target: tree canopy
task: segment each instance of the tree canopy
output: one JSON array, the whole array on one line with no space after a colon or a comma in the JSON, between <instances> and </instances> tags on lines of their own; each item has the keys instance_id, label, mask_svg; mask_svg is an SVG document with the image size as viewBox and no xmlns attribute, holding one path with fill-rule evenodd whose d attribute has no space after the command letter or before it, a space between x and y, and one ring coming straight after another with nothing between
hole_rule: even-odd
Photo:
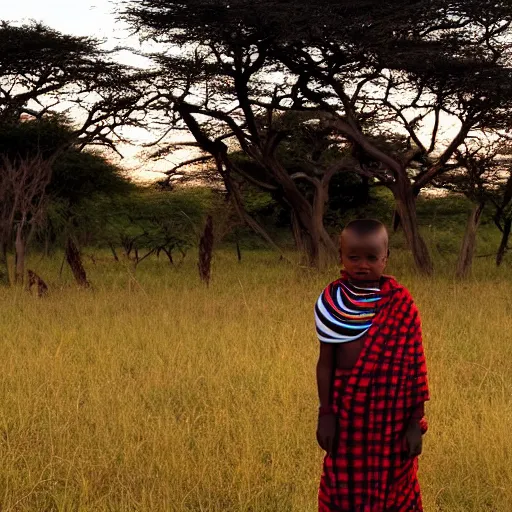
<instances>
[{"instance_id":1,"label":"tree canopy","mask_svg":"<svg viewBox=\"0 0 512 512\"><path fill-rule=\"evenodd\" d=\"M179 1L141 0L126 3L121 15L144 38L160 43L162 51L151 56L160 69L151 82L154 110L166 114L169 126L188 128L200 148L215 157L227 179L236 169L226 156L226 147L234 143L265 168L293 206L301 227L313 238L328 243L321 226L315 222L315 205L304 199L293 180L283 174L275 152L287 135L275 123L275 114L284 111L306 111L337 132L342 146L348 142L357 150L357 172L389 187L394 194L404 230L419 267L430 273L432 264L417 227L414 197L435 178L457 166L455 151L475 130L507 129L512 98L509 44L512 7L507 1L442 0L342 1L307 2L226 0ZM354 161L344 161L337 170L310 168L306 178L319 192L326 187L322 179L348 166L354 167ZM448 118L458 127L448 136L440 127ZM400 134L402 145L390 144L390 134ZM260 187L269 189L269 180L257 180ZM245 176L255 184L254 176Z\"/></svg>"},{"instance_id":2,"label":"tree canopy","mask_svg":"<svg viewBox=\"0 0 512 512\"><path fill-rule=\"evenodd\" d=\"M38 117L57 112L63 113L72 111L74 120L74 138L84 144L96 143L109 145L114 148L119 135L116 131L120 126L134 123L127 114L133 112L140 94L132 86L132 80L136 71L116 62L110 53L102 49L99 41L89 37L80 37L63 34L39 23L17 24L2 21L0 25L0 125L17 124L23 115Z\"/></svg>"}]
</instances>

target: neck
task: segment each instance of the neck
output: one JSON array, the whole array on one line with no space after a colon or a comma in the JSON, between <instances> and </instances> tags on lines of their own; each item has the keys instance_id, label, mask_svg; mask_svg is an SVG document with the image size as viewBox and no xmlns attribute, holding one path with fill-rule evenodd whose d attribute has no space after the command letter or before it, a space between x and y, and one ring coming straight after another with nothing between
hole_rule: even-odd
<instances>
[{"instance_id":1,"label":"neck","mask_svg":"<svg viewBox=\"0 0 512 512\"><path fill-rule=\"evenodd\" d=\"M348 278L348 282L353 285L357 286L361 288L380 288L381 286L381 279L375 280L355 280L349 277Z\"/></svg>"}]
</instances>

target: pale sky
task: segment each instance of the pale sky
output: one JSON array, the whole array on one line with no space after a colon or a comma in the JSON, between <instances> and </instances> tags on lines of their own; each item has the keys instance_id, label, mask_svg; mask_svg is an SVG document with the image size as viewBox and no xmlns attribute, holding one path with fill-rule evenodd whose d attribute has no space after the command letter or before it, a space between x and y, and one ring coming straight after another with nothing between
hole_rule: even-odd
<instances>
[{"instance_id":1,"label":"pale sky","mask_svg":"<svg viewBox=\"0 0 512 512\"><path fill-rule=\"evenodd\" d=\"M63 33L82 36L93 36L104 41L105 47L109 49L121 45L137 47L139 42L136 37L129 37L129 30L127 26L116 21L114 11L116 2L109 0L0 0L2 4L0 11L0 19L17 22L39 21ZM137 155L140 151L141 147L121 145L119 148L124 157L122 165L131 170L135 177L146 179L153 179L162 177L161 171L171 168L178 163L196 155L188 150L180 150L175 152L164 161L156 164L137 159ZM133 55L128 52L123 52L118 59L127 64L137 66L144 66L144 59ZM450 139L456 127L453 121L446 118L442 120L442 133ZM125 134L140 143L150 142L152 135L138 131Z\"/></svg>"},{"instance_id":2,"label":"pale sky","mask_svg":"<svg viewBox=\"0 0 512 512\"><path fill-rule=\"evenodd\" d=\"M0 10L1 19L12 21L28 21L32 19L43 23L62 32L83 36L92 35L96 37L108 39L108 43L115 46L117 38L127 36L126 28L116 23L113 13L114 5L110 0L81 0L77 1L67 0L11 0L8 2L4 2Z\"/></svg>"},{"instance_id":3,"label":"pale sky","mask_svg":"<svg viewBox=\"0 0 512 512\"><path fill-rule=\"evenodd\" d=\"M129 30L127 26L116 21L114 13L115 3L110 0L0 0L2 4L0 8L0 19L15 22L28 22L32 20L40 22L63 33L80 36L92 36L104 41L105 48L110 49L120 45L138 46L138 41L136 37L129 37ZM141 162L135 157L142 148L135 146L129 146L123 145L118 148L125 158L121 162L124 167L133 170L134 176L146 179L153 179L163 177L159 170L165 170L189 157L190 151L178 151L170 157L168 161L155 164L145 164L143 170ZM120 53L119 60L129 65L144 66L144 60L127 52ZM143 142L149 142L148 136L139 132L132 137Z\"/></svg>"}]
</instances>

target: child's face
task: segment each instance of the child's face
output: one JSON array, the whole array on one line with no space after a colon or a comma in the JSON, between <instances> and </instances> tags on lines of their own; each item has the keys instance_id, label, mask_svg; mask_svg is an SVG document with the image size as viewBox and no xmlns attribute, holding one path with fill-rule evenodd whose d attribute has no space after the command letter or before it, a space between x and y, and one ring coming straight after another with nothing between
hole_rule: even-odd
<instances>
[{"instance_id":1,"label":"child's face","mask_svg":"<svg viewBox=\"0 0 512 512\"><path fill-rule=\"evenodd\" d=\"M388 254L387 233L383 232L374 233L362 236L350 231L343 231L341 239L341 254L343 267L353 280L368 281L378 281L382 275L387 264Z\"/></svg>"}]
</instances>

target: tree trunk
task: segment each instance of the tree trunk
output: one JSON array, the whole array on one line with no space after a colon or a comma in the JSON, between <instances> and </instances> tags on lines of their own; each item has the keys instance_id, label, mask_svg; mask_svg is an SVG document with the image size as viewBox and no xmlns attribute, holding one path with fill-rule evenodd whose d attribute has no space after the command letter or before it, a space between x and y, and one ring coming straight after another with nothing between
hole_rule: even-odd
<instances>
[{"instance_id":1,"label":"tree trunk","mask_svg":"<svg viewBox=\"0 0 512 512\"><path fill-rule=\"evenodd\" d=\"M400 214L397 208L394 209L392 220L392 228L394 233L398 232L398 231L401 226L401 219ZM419 190L413 190L414 198L414 200L416 200L420 192Z\"/></svg>"},{"instance_id":2,"label":"tree trunk","mask_svg":"<svg viewBox=\"0 0 512 512\"><path fill-rule=\"evenodd\" d=\"M299 219L298 215L292 208L291 219L292 231L297 251L301 256L301 262L315 267L322 268L326 263L336 252L336 246L325 229L323 222L323 214L312 217L309 223L309 229L303 226Z\"/></svg>"},{"instance_id":3,"label":"tree trunk","mask_svg":"<svg viewBox=\"0 0 512 512\"><path fill-rule=\"evenodd\" d=\"M309 265L321 269L325 267L327 263L336 258L337 250L336 246L326 230L323 221L327 196L327 184L316 186L312 207L306 209L303 203L295 203L288 198L292 211L292 226L295 240L299 242L304 248L308 258Z\"/></svg>"},{"instance_id":4,"label":"tree trunk","mask_svg":"<svg viewBox=\"0 0 512 512\"><path fill-rule=\"evenodd\" d=\"M325 228L324 221L325 209L328 201L329 189L329 184L334 172L331 171L325 174L323 178L317 184L313 201L312 217L313 233L318 233L319 245L320 252L319 253L318 267L323 269L326 264L330 263L337 258L338 252L336 245Z\"/></svg>"},{"instance_id":5,"label":"tree trunk","mask_svg":"<svg viewBox=\"0 0 512 512\"><path fill-rule=\"evenodd\" d=\"M337 252L337 247L325 228L323 222L324 210L314 208L311 221L310 236L311 241L310 254L310 263L317 268L322 269L336 258Z\"/></svg>"},{"instance_id":6,"label":"tree trunk","mask_svg":"<svg viewBox=\"0 0 512 512\"><path fill-rule=\"evenodd\" d=\"M9 273L7 254L7 243L3 242L0 248L0 285L7 286L10 284Z\"/></svg>"},{"instance_id":7,"label":"tree trunk","mask_svg":"<svg viewBox=\"0 0 512 512\"><path fill-rule=\"evenodd\" d=\"M273 169L273 173L281 186L283 195L292 212L292 227L296 243L299 248L305 247L309 265L319 268L323 267L328 257L336 255L336 247L323 226L323 217L328 191L329 180L333 173L330 174L329 179L322 180L322 184L315 192L315 205L312 206L296 186L295 182L273 157L269 157L264 164ZM227 190L234 202L235 208L245 223L254 230L260 234L270 243L283 254L282 252L265 231L244 209L237 183L231 178L229 170L223 171L220 160L217 164ZM225 169L229 168L228 161Z\"/></svg>"},{"instance_id":8,"label":"tree trunk","mask_svg":"<svg viewBox=\"0 0 512 512\"><path fill-rule=\"evenodd\" d=\"M320 269L323 265L324 255L323 247L321 245L320 238L320 234L317 223L315 223L315 220L312 216L308 232L308 250L309 262L310 266Z\"/></svg>"},{"instance_id":9,"label":"tree trunk","mask_svg":"<svg viewBox=\"0 0 512 512\"><path fill-rule=\"evenodd\" d=\"M242 256L239 242L238 231L239 230L235 229L235 239L237 255L237 261L240 263L242 259Z\"/></svg>"},{"instance_id":10,"label":"tree trunk","mask_svg":"<svg viewBox=\"0 0 512 512\"><path fill-rule=\"evenodd\" d=\"M315 220L310 212L301 211L300 213L295 213L296 221L296 225L292 227L294 233L294 237L299 241L299 245L302 249L302 260L308 265L317 268L322 268L326 259L325 252L326 252L324 244L322 243L321 228Z\"/></svg>"},{"instance_id":11,"label":"tree trunk","mask_svg":"<svg viewBox=\"0 0 512 512\"><path fill-rule=\"evenodd\" d=\"M320 232L317 225L314 222L312 209L307 203L301 202L295 202L292 198L288 197L288 202L292 210L293 214L292 218L294 219L292 226L294 237L300 248L302 248L302 254L306 257L301 259L305 259L307 264L314 267L319 268L322 257L322 250L320 242Z\"/></svg>"},{"instance_id":12,"label":"tree trunk","mask_svg":"<svg viewBox=\"0 0 512 512\"><path fill-rule=\"evenodd\" d=\"M511 231L512 227L512 218L508 218L504 220L504 223L502 237L500 245L497 253L496 260L496 266L500 266L503 261L504 256L506 252Z\"/></svg>"},{"instance_id":13,"label":"tree trunk","mask_svg":"<svg viewBox=\"0 0 512 512\"><path fill-rule=\"evenodd\" d=\"M198 267L201 280L209 286L211 271L211 263L213 251L214 238L213 229L213 220L211 215L208 215L203 233L200 239L199 248L199 256Z\"/></svg>"},{"instance_id":14,"label":"tree trunk","mask_svg":"<svg viewBox=\"0 0 512 512\"><path fill-rule=\"evenodd\" d=\"M322 243L326 249L326 253L328 260L334 260L338 261L339 252L339 248L333 240L325 228L323 224L323 217L322 222L320 228L320 234Z\"/></svg>"},{"instance_id":15,"label":"tree trunk","mask_svg":"<svg viewBox=\"0 0 512 512\"><path fill-rule=\"evenodd\" d=\"M118 262L119 262L119 258L115 249L114 245L111 243L109 243L109 245L110 249L115 261Z\"/></svg>"},{"instance_id":16,"label":"tree trunk","mask_svg":"<svg viewBox=\"0 0 512 512\"><path fill-rule=\"evenodd\" d=\"M398 212L396 208L394 209L392 220L392 228L394 233L396 233L398 231L401 224L400 214Z\"/></svg>"},{"instance_id":17,"label":"tree trunk","mask_svg":"<svg viewBox=\"0 0 512 512\"><path fill-rule=\"evenodd\" d=\"M299 253L301 261L305 264L306 258L306 246L302 231L302 229L296 213L292 208L291 211L291 222L292 232L297 252Z\"/></svg>"},{"instance_id":18,"label":"tree trunk","mask_svg":"<svg viewBox=\"0 0 512 512\"><path fill-rule=\"evenodd\" d=\"M400 222L410 249L412 253L416 266L420 273L427 275L433 275L433 264L427 247L420 233L418 225L416 207L415 196L409 184L405 183L399 183L392 189L395 199L396 205L396 209L400 217Z\"/></svg>"},{"instance_id":19,"label":"tree trunk","mask_svg":"<svg viewBox=\"0 0 512 512\"><path fill-rule=\"evenodd\" d=\"M71 237L68 237L66 247L66 259L72 271L76 281L79 286L86 288L90 286L90 283L88 282L85 270L83 266L79 250L76 246Z\"/></svg>"},{"instance_id":20,"label":"tree trunk","mask_svg":"<svg viewBox=\"0 0 512 512\"><path fill-rule=\"evenodd\" d=\"M464 235L458 259L456 270L456 276L459 278L464 278L468 276L471 270L476 244L476 238L478 226L480 221L482 212L484 207L484 203L480 203L474 205L468 218Z\"/></svg>"},{"instance_id":21,"label":"tree trunk","mask_svg":"<svg viewBox=\"0 0 512 512\"><path fill-rule=\"evenodd\" d=\"M171 265L174 266L174 262L172 254L172 248L168 249L166 247L162 247L162 249L167 256Z\"/></svg>"},{"instance_id":22,"label":"tree trunk","mask_svg":"<svg viewBox=\"0 0 512 512\"><path fill-rule=\"evenodd\" d=\"M266 231L263 226L259 224L256 220L252 218L250 214L245 210L242 198L237 183L233 180L228 172L224 172L220 166L219 170L224 182L225 186L236 212L239 216L242 222L263 238L267 243L284 257L288 262L289 260L284 255L282 250L274 241Z\"/></svg>"},{"instance_id":23,"label":"tree trunk","mask_svg":"<svg viewBox=\"0 0 512 512\"><path fill-rule=\"evenodd\" d=\"M24 279L25 266L26 244L22 234L23 228L23 223L19 223L16 230L15 249L15 283L23 283Z\"/></svg>"}]
</instances>

